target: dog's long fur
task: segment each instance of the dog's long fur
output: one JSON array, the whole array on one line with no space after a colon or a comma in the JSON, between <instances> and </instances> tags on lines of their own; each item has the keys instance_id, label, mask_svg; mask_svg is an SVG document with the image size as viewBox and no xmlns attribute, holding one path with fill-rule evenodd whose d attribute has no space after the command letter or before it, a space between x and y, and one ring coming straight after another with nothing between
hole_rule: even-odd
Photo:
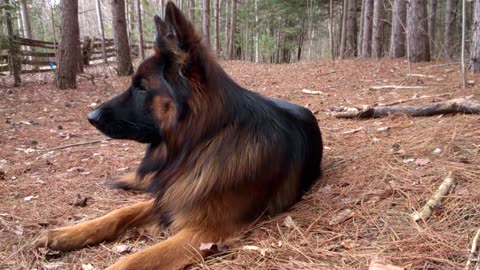
<instances>
[{"instance_id":1,"label":"dog's long fur","mask_svg":"<svg viewBox=\"0 0 480 270\"><path fill-rule=\"evenodd\" d=\"M121 260L107 269L179 269L205 255L199 248L201 243L214 243L225 239L253 222L265 213L274 214L284 211L297 201L320 175L320 165L322 154L322 140L316 119L309 110L282 100L266 98L242 88L227 75L215 60L191 25L173 3L169 2L166 8L165 22L156 16L157 36L154 55L141 64L132 79L132 84L128 90L102 105L89 115L90 122L107 135L119 139L130 139L149 144L144 158L136 173L119 179L113 183L116 187L146 190L153 194L153 200L116 210L103 217L73 226L45 232L37 243L61 250L71 250L113 239L129 228L135 227L154 222L172 227L177 233L169 239Z\"/></svg>"}]
</instances>

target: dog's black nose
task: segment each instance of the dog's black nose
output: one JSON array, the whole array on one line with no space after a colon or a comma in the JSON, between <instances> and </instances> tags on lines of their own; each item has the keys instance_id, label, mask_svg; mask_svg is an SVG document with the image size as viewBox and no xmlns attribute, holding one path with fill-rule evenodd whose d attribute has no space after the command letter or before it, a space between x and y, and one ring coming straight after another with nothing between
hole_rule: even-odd
<instances>
[{"instance_id":1,"label":"dog's black nose","mask_svg":"<svg viewBox=\"0 0 480 270\"><path fill-rule=\"evenodd\" d=\"M99 123L101 116L100 110L98 109L95 110L90 112L87 116L88 121L93 125L95 125Z\"/></svg>"}]
</instances>

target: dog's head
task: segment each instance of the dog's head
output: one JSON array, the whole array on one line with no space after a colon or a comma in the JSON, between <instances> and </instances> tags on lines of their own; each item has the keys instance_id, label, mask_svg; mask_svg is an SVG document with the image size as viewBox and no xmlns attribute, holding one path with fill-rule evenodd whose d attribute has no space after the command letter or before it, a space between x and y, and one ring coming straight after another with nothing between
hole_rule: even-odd
<instances>
[{"instance_id":1,"label":"dog's head","mask_svg":"<svg viewBox=\"0 0 480 270\"><path fill-rule=\"evenodd\" d=\"M166 8L165 21L155 15L155 22L157 34L154 46L154 54L139 65L138 69L132 78L130 87L121 94L106 102L88 114L88 121L106 135L113 138L134 140L143 143L157 143L163 140L165 133L179 122L192 110L188 103L193 88L197 88L194 84L200 84L204 77L202 65L204 54L201 38L194 30L193 26L173 3L169 2Z\"/></svg>"}]
</instances>

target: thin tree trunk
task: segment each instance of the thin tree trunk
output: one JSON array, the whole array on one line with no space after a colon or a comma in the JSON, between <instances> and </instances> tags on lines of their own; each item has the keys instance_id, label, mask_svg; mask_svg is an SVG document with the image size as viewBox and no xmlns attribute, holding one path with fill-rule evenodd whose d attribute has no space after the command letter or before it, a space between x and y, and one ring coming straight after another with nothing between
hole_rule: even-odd
<instances>
[{"instance_id":1,"label":"thin tree trunk","mask_svg":"<svg viewBox=\"0 0 480 270\"><path fill-rule=\"evenodd\" d=\"M103 60L104 64L108 64L107 54L106 53L105 38L105 34L104 30L102 13L100 0L96 0L96 9L98 21L99 30L100 34L101 41L101 45Z\"/></svg>"},{"instance_id":2,"label":"thin tree trunk","mask_svg":"<svg viewBox=\"0 0 480 270\"><path fill-rule=\"evenodd\" d=\"M57 87L61 89L72 89L76 88L76 76L78 68L78 63L81 62L80 53L80 36L78 16L78 0L61 0L61 34L62 38L59 45L58 58L58 66L55 81Z\"/></svg>"},{"instance_id":3,"label":"thin tree trunk","mask_svg":"<svg viewBox=\"0 0 480 270\"><path fill-rule=\"evenodd\" d=\"M465 58L465 44L466 24L466 1L464 0L462 2L462 32L461 51L461 64L462 84L462 88L466 87Z\"/></svg>"},{"instance_id":4,"label":"thin tree trunk","mask_svg":"<svg viewBox=\"0 0 480 270\"><path fill-rule=\"evenodd\" d=\"M231 4L230 21L229 38L228 36L229 43L228 41L229 46L228 51L228 55L229 59L234 59L235 57L235 43L236 23L236 18L237 0L232 0Z\"/></svg>"},{"instance_id":5,"label":"thin tree trunk","mask_svg":"<svg viewBox=\"0 0 480 270\"><path fill-rule=\"evenodd\" d=\"M372 45L372 57L379 58L383 57L383 43L384 21L384 5L383 0L375 0L374 3L373 22Z\"/></svg>"},{"instance_id":6,"label":"thin tree trunk","mask_svg":"<svg viewBox=\"0 0 480 270\"><path fill-rule=\"evenodd\" d=\"M346 41L347 21L348 3L349 5L348 0L344 0L343 4L342 13L341 35L340 48L340 59L343 59L344 57L345 50L346 46Z\"/></svg>"},{"instance_id":7,"label":"thin tree trunk","mask_svg":"<svg viewBox=\"0 0 480 270\"><path fill-rule=\"evenodd\" d=\"M357 45L358 43L357 50L357 54L358 56L362 56L363 54L363 39L364 27L365 9L365 4L366 0L361 0L360 22L359 25L359 31L357 39Z\"/></svg>"},{"instance_id":8,"label":"thin tree trunk","mask_svg":"<svg viewBox=\"0 0 480 270\"><path fill-rule=\"evenodd\" d=\"M472 42L470 50L470 68L472 72L476 73L480 73L480 0L475 0L474 3L474 17L472 27Z\"/></svg>"},{"instance_id":9,"label":"thin tree trunk","mask_svg":"<svg viewBox=\"0 0 480 270\"><path fill-rule=\"evenodd\" d=\"M363 20L364 20L363 28L362 49L362 56L365 57L369 57L371 56L372 48L372 34L373 12L373 0L365 0L364 12L364 16Z\"/></svg>"},{"instance_id":10,"label":"thin tree trunk","mask_svg":"<svg viewBox=\"0 0 480 270\"><path fill-rule=\"evenodd\" d=\"M448 58L452 59L454 52L454 36L456 13L456 9L458 1L459 0L446 0L445 17L445 26L444 42L445 54Z\"/></svg>"},{"instance_id":11,"label":"thin tree trunk","mask_svg":"<svg viewBox=\"0 0 480 270\"><path fill-rule=\"evenodd\" d=\"M194 26L195 24L195 0L189 0L189 16L191 21ZM219 1L217 0L216 0L217 2Z\"/></svg>"},{"instance_id":12,"label":"thin tree trunk","mask_svg":"<svg viewBox=\"0 0 480 270\"><path fill-rule=\"evenodd\" d=\"M437 4L437 0L430 0L429 5L429 19L428 28L430 45L430 49L431 55L434 55L435 51L435 38L436 24Z\"/></svg>"},{"instance_id":13,"label":"thin tree trunk","mask_svg":"<svg viewBox=\"0 0 480 270\"><path fill-rule=\"evenodd\" d=\"M15 34L13 29L12 18L10 9L3 9L5 13L7 30L9 38L9 52L10 72L13 73L14 81L14 87L19 86L21 82L20 71L21 73L21 64L19 60L19 53L17 44L16 40L17 38ZM5 5L9 5L9 0L4 0Z\"/></svg>"},{"instance_id":14,"label":"thin tree trunk","mask_svg":"<svg viewBox=\"0 0 480 270\"><path fill-rule=\"evenodd\" d=\"M348 0L348 9L346 27L346 39L344 57L352 57L356 55L357 46L356 39L357 31L356 8L356 0Z\"/></svg>"},{"instance_id":15,"label":"thin tree trunk","mask_svg":"<svg viewBox=\"0 0 480 270\"><path fill-rule=\"evenodd\" d=\"M334 50L334 46L333 27L333 0L330 0L329 9L329 18L328 22L329 36L329 43L331 58L333 61L335 58Z\"/></svg>"},{"instance_id":16,"label":"thin tree trunk","mask_svg":"<svg viewBox=\"0 0 480 270\"><path fill-rule=\"evenodd\" d=\"M164 14L165 0L160 0L158 4L158 10L160 17L163 17Z\"/></svg>"},{"instance_id":17,"label":"thin tree trunk","mask_svg":"<svg viewBox=\"0 0 480 270\"><path fill-rule=\"evenodd\" d=\"M29 15L28 11L27 0L21 0L20 2L22 22L24 33L26 38L31 39L33 38L32 33Z\"/></svg>"},{"instance_id":18,"label":"thin tree trunk","mask_svg":"<svg viewBox=\"0 0 480 270\"><path fill-rule=\"evenodd\" d=\"M255 24L254 28L255 34L254 38L255 48L255 63L258 63L259 61L259 34L258 23L259 19L258 12L258 0L254 0L255 18Z\"/></svg>"},{"instance_id":19,"label":"thin tree trunk","mask_svg":"<svg viewBox=\"0 0 480 270\"><path fill-rule=\"evenodd\" d=\"M207 46L210 47L210 1L208 0L202 0L202 24L203 38Z\"/></svg>"},{"instance_id":20,"label":"thin tree trunk","mask_svg":"<svg viewBox=\"0 0 480 270\"><path fill-rule=\"evenodd\" d=\"M219 32L220 34L219 28L220 26L219 21L219 17L220 9L219 0L214 0L214 44L214 50L219 57L220 53L220 41Z\"/></svg>"},{"instance_id":21,"label":"thin tree trunk","mask_svg":"<svg viewBox=\"0 0 480 270\"><path fill-rule=\"evenodd\" d=\"M405 37L406 39L405 33L407 25L406 24L406 0L395 0L394 4L392 16L392 29L390 45L390 58L400 58L406 56L406 46Z\"/></svg>"},{"instance_id":22,"label":"thin tree trunk","mask_svg":"<svg viewBox=\"0 0 480 270\"><path fill-rule=\"evenodd\" d=\"M135 2L137 17L137 22L138 42L138 46L140 59L143 60L145 59L143 39L143 35L142 16L142 11L141 13L142 8L140 0L135 0L136 4Z\"/></svg>"},{"instance_id":23,"label":"thin tree trunk","mask_svg":"<svg viewBox=\"0 0 480 270\"><path fill-rule=\"evenodd\" d=\"M407 19L408 23L407 28L408 37L409 59L411 62L415 62L430 61L429 41L428 36L428 19L426 7L426 2L423 0L410 0L410 3L408 7Z\"/></svg>"},{"instance_id":24,"label":"thin tree trunk","mask_svg":"<svg viewBox=\"0 0 480 270\"><path fill-rule=\"evenodd\" d=\"M127 33L127 29L125 9L125 0L112 0L112 13L113 27L115 48L116 52L117 72L118 75L121 76L131 75L133 72L133 68L131 59L129 43Z\"/></svg>"}]
</instances>

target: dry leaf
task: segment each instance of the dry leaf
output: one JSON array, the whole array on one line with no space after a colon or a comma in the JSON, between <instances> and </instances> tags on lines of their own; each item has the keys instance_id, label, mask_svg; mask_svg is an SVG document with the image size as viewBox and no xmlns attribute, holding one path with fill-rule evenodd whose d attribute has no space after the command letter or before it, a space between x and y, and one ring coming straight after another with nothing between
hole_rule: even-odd
<instances>
[{"instance_id":1,"label":"dry leaf","mask_svg":"<svg viewBox=\"0 0 480 270\"><path fill-rule=\"evenodd\" d=\"M283 227L284 226L288 228L292 228L296 227L296 225L292 218L290 217L292 216L288 216L284 219L283 223Z\"/></svg>"},{"instance_id":2,"label":"dry leaf","mask_svg":"<svg viewBox=\"0 0 480 270\"><path fill-rule=\"evenodd\" d=\"M347 208L341 211L329 221L329 225L334 225L339 224L351 218L354 214L352 210Z\"/></svg>"},{"instance_id":3,"label":"dry leaf","mask_svg":"<svg viewBox=\"0 0 480 270\"><path fill-rule=\"evenodd\" d=\"M430 163L430 160L428 159L417 159L415 162L416 165L419 166L424 166Z\"/></svg>"},{"instance_id":4,"label":"dry leaf","mask_svg":"<svg viewBox=\"0 0 480 270\"><path fill-rule=\"evenodd\" d=\"M405 268L403 267L397 266L390 264L387 260L376 257L377 258L372 259L372 260L369 266L368 270L405 270Z\"/></svg>"},{"instance_id":5,"label":"dry leaf","mask_svg":"<svg viewBox=\"0 0 480 270\"><path fill-rule=\"evenodd\" d=\"M218 246L214 243L201 243L199 248L201 252L202 251L208 251L217 252L219 251Z\"/></svg>"},{"instance_id":6,"label":"dry leaf","mask_svg":"<svg viewBox=\"0 0 480 270\"><path fill-rule=\"evenodd\" d=\"M97 270L97 268L96 268L91 264L82 264L81 269L84 270Z\"/></svg>"},{"instance_id":7,"label":"dry leaf","mask_svg":"<svg viewBox=\"0 0 480 270\"><path fill-rule=\"evenodd\" d=\"M122 254L126 254L132 252L133 248L129 246L125 245L116 245L112 250L117 253Z\"/></svg>"},{"instance_id":8,"label":"dry leaf","mask_svg":"<svg viewBox=\"0 0 480 270\"><path fill-rule=\"evenodd\" d=\"M261 248L257 246L249 245L247 245L243 247L243 250L248 250L259 251L262 256L265 256L267 252L271 251L267 248Z\"/></svg>"},{"instance_id":9,"label":"dry leaf","mask_svg":"<svg viewBox=\"0 0 480 270\"><path fill-rule=\"evenodd\" d=\"M45 262L47 263L43 263L42 266L45 269L66 269L62 266L64 266L64 263L60 262Z\"/></svg>"}]
</instances>

